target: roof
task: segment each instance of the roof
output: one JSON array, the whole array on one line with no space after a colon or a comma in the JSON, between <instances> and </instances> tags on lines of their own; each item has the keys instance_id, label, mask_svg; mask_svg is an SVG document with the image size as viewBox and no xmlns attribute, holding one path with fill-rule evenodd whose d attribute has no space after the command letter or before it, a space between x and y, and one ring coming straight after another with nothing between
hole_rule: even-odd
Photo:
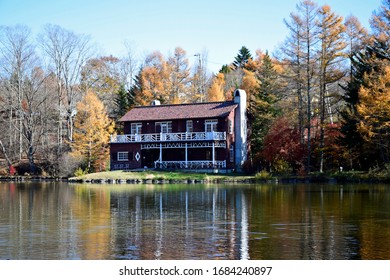
<instances>
[{"instance_id":1,"label":"roof","mask_svg":"<svg viewBox=\"0 0 390 280\"><path fill-rule=\"evenodd\" d=\"M135 107L125 114L120 120L124 122L127 121L149 121L183 119L205 118L209 118L222 117L229 115L237 106L233 101L226 101L224 102L198 103L187 104L169 105L143 106L141 107Z\"/></svg>"}]
</instances>

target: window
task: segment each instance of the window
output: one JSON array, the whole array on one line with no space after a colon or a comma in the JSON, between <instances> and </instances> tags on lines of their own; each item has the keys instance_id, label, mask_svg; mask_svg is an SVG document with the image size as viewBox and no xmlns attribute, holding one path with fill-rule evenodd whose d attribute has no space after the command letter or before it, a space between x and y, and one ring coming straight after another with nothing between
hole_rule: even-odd
<instances>
[{"instance_id":1,"label":"window","mask_svg":"<svg viewBox=\"0 0 390 280\"><path fill-rule=\"evenodd\" d=\"M193 132L193 121L191 120L187 120L186 123L186 132L190 132L189 133Z\"/></svg>"},{"instance_id":2,"label":"window","mask_svg":"<svg viewBox=\"0 0 390 280\"><path fill-rule=\"evenodd\" d=\"M156 122L156 132L158 133L162 132L160 133L172 133L172 122Z\"/></svg>"},{"instance_id":3,"label":"window","mask_svg":"<svg viewBox=\"0 0 390 280\"><path fill-rule=\"evenodd\" d=\"M205 132L210 132L217 131L217 128L218 120L214 119L212 120L205 120Z\"/></svg>"},{"instance_id":4,"label":"window","mask_svg":"<svg viewBox=\"0 0 390 280\"><path fill-rule=\"evenodd\" d=\"M228 119L228 134L233 134L233 123L231 119Z\"/></svg>"},{"instance_id":5,"label":"window","mask_svg":"<svg viewBox=\"0 0 390 280\"><path fill-rule=\"evenodd\" d=\"M135 135L136 134L141 134L142 132L142 123L132 123L131 126L131 134Z\"/></svg>"},{"instance_id":6,"label":"window","mask_svg":"<svg viewBox=\"0 0 390 280\"><path fill-rule=\"evenodd\" d=\"M234 162L234 146L232 145L230 145L229 153L230 155L230 162Z\"/></svg>"},{"instance_id":7,"label":"window","mask_svg":"<svg viewBox=\"0 0 390 280\"><path fill-rule=\"evenodd\" d=\"M120 161L128 161L128 152L118 152L117 155L117 160Z\"/></svg>"}]
</instances>

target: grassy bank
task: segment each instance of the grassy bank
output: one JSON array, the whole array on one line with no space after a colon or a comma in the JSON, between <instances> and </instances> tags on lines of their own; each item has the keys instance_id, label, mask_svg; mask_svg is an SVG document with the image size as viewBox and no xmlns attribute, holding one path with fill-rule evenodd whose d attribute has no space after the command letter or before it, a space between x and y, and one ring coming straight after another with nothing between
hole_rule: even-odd
<instances>
[{"instance_id":1,"label":"grassy bank","mask_svg":"<svg viewBox=\"0 0 390 280\"><path fill-rule=\"evenodd\" d=\"M69 178L69 182L97 182L95 183L104 182L119 182L138 183L145 182L149 183L161 182L165 183L186 182L223 182L227 181L232 182L249 182L254 180L254 176L249 176L234 174L215 174L195 173L179 172L157 171L141 171L137 172L121 171L109 171L105 172L93 173L77 177Z\"/></svg>"}]
</instances>

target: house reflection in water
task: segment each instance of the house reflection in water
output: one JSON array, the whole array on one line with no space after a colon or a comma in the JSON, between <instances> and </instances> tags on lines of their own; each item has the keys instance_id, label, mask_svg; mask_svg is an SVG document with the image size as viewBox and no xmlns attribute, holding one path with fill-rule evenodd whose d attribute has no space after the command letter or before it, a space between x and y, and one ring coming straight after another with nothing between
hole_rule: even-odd
<instances>
[{"instance_id":1,"label":"house reflection in water","mask_svg":"<svg viewBox=\"0 0 390 280\"><path fill-rule=\"evenodd\" d=\"M132 196L126 194L116 193L111 195L111 204L113 216L117 217L114 222L117 238L114 243L116 247L116 255L129 259L219 259L233 259L248 258L248 227L247 208L245 196L242 192L235 196L227 195L228 189L198 189L193 191L173 192L162 192L158 190Z\"/></svg>"}]
</instances>

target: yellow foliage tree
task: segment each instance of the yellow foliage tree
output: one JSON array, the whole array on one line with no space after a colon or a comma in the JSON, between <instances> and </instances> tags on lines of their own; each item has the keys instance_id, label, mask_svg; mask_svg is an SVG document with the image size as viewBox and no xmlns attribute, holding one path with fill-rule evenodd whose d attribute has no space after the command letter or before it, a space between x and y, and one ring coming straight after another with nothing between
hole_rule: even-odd
<instances>
[{"instance_id":1,"label":"yellow foliage tree","mask_svg":"<svg viewBox=\"0 0 390 280\"><path fill-rule=\"evenodd\" d=\"M210 87L208 90L207 95L208 93L208 98L207 98L209 102L220 101L224 101L225 99L224 93L225 81L224 74L222 73L218 73L214 78Z\"/></svg>"},{"instance_id":2,"label":"yellow foliage tree","mask_svg":"<svg viewBox=\"0 0 390 280\"><path fill-rule=\"evenodd\" d=\"M109 158L109 136L114 130L114 123L108 118L105 106L93 91L88 91L84 98L77 104L77 114L74 123L74 131L73 140L71 144L72 156L78 158L82 159L86 169L89 171L101 171L106 169L106 163Z\"/></svg>"},{"instance_id":3,"label":"yellow foliage tree","mask_svg":"<svg viewBox=\"0 0 390 280\"><path fill-rule=\"evenodd\" d=\"M357 109L361 119L358 126L358 129L364 140L375 145L375 146L380 148L380 152L382 157L388 158L390 149L389 148L390 140L388 136L390 133L390 66L386 66L382 73L373 72L373 73L364 77L366 84L359 89L359 102L357 106Z\"/></svg>"}]
</instances>

